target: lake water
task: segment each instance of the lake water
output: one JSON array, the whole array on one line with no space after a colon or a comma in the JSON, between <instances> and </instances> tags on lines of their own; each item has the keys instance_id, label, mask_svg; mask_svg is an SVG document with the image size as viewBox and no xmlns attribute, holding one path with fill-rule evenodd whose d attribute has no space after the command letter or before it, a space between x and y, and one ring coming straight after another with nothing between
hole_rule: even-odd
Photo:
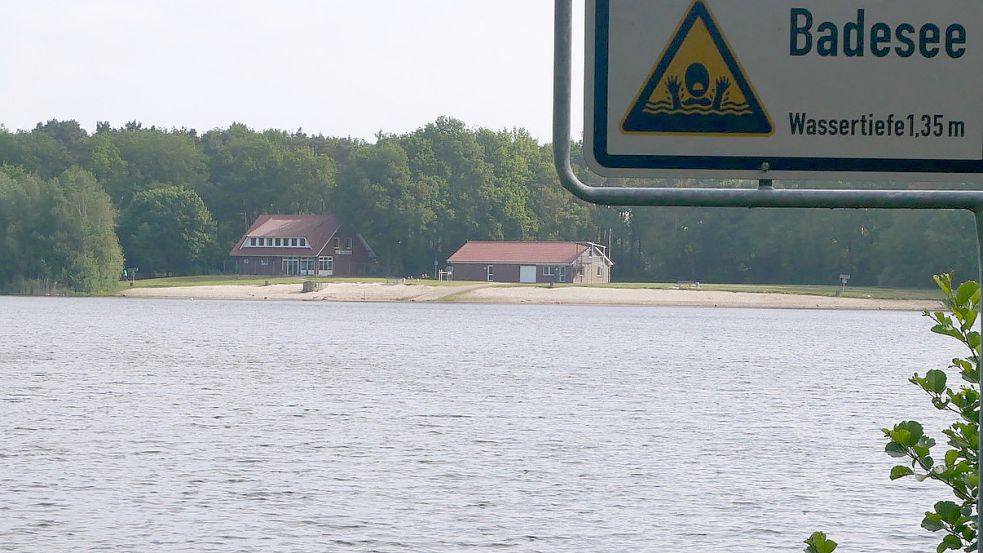
<instances>
[{"instance_id":1,"label":"lake water","mask_svg":"<svg viewBox=\"0 0 983 553\"><path fill-rule=\"evenodd\" d=\"M907 378L962 354L948 339L931 335L919 313L661 308L14 298L0 296L0 551L263 551L416 552L497 551L546 552L637 552L798 551L812 530L827 530L845 552L932 551L938 539L918 526L925 510L948 494L933 483L891 482L880 428L911 417L925 422L935 436L946 422Z\"/></svg>"}]
</instances>

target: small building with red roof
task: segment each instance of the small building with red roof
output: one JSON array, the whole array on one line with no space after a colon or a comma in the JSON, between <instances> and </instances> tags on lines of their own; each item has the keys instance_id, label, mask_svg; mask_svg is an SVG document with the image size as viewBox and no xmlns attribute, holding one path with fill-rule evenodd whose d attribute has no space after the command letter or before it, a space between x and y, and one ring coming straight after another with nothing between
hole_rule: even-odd
<instances>
[{"instance_id":1,"label":"small building with red roof","mask_svg":"<svg viewBox=\"0 0 983 553\"><path fill-rule=\"evenodd\" d=\"M272 276L364 276L376 256L362 236L332 214L312 215L277 215L265 214L259 216L231 250L230 255L236 262L238 274Z\"/></svg>"},{"instance_id":2,"label":"small building with red roof","mask_svg":"<svg viewBox=\"0 0 983 553\"><path fill-rule=\"evenodd\" d=\"M610 270L613 263L607 255L606 247L590 242L528 241L468 241L448 259L453 279L460 281L474 281L532 283L574 283L589 284L610 282Z\"/></svg>"}]
</instances>

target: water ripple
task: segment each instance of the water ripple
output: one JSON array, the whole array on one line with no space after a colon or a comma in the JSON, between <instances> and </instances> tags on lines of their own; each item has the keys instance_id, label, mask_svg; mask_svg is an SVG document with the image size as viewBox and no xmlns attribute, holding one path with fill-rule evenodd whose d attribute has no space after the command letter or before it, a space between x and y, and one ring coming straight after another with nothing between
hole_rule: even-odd
<instances>
[{"instance_id":1,"label":"water ripple","mask_svg":"<svg viewBox=\"0 0 983 553\"><path fill-rule=\"evenodd\" d=\"M0 298L0 550L22 552L83 550L232 552L247 551L433 552L454 551L795 551L811 530L826 529L850 552L918 551L931 549L936 537L918 528L923 511L945 494L926 485L889 481L880 427L915 417L937 432L944 422L905 379L958 353L913 313L725 310L600 307L134 301L111 299Z\"/></svg>"}]
</instances>

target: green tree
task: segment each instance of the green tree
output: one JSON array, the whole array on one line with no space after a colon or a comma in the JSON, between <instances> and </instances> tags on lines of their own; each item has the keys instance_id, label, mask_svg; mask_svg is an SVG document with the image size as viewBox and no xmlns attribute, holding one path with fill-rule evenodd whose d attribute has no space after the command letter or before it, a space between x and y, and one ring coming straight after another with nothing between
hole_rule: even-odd
<instances>
[{"instance_id":1,"label":"green tree","mask_svg":"<svg viewBox=\"0 0 983 553\"><path fill-rule=\"evenodd\" d=\"M203 153L200 145L193 135L179 131L169 132L154 128L143 129L133 125L129 128L108 133L126 166L125 184L115 187L117 193L113 195L123 205L136 194L160 183L177 184L187 186L196 191L200 190L208 180L207 159Z\"/></svg>"},{"instance_id":2,"label":"green tree","mask_svg":"<svg viewBox=\"0 0 983 553\"><path fill-rule=\"evenodd\" d=\"M63 147L66 157L65 162L72 165L82 165L89 155L88 134L76 120L60 121L56 119L52 119L44 123L38 123L32 133L46 135Z\"/></svg>"},{"instance_id":3,"label":"green tree","mask_svg":"<svg viewBox=\"0 0 983 553\"><path fill-rule=\"evenodd\" d=\"M22 168L3 164L0 168L0 257L3 261L0 265L0 288L9 289L16 279L39 278L43 276L43 258L47 243L40 239L43 235L51 205L50 184L44 182L35 175L30 175Z\"/></svg>"},{"instance_id":4,"label":"green tree","mask_svg":"<svg viewBox=\"0 0 983 553\"><path fill-rule=\"evenodd\" d=\"M432 268L429 264L429 238L436 217L433 206L439 186L438 181L432 177L414 178L410 171L406 152L395 141L385 140L374 147L361 149L353 154L345 171L340 175L334 203L359 230L383 257L382 262L388 274L401 274L421 272Z\"/></svg>"},{"instance_id":5,"label":"green tree","mask_svg":"<svg viewBox=\"0 0 983 553\"><path fill-rule=\"evenodd\" d=\"M134 185L127 179L128 173L128 164L122 157L121 153L112 141L108 132L94 134L89 140L89 149L90 155L84 167L94 174L117 205L127 200L134 194Z\"/></svg>"},{"instance_id":6,"label":"green tree","mask_svg":"<svg viewBox=\"0 0 983 553\"><path fill-rule=\"evenodd\" d=\"M122 268L122 255L115 231L115 212L108 197L91 174L77 168L69 170L56 179L43 180L22 170L7 166L0 169L0 260L0 287L25 292L39 291L56 292L62 287L81 293L94 293L110 289L117 280ZM39 283L40 287L31 286L26 289L17 282Z\"/></svg>"},{"instance_id":7,"label":"green tree","mask_svg":"<svg viewBox=\"0 0 983 553\"><path fill-rule=\"evenodd\" d=\"M67 148L49 135L40 131L11 133L0 129L0 163L22 166L30 172L37 174L44 178L51 178L61 173L73 164L73 159Z\"/></svg>"},{"instance_id":8,"label":"green tree","mask_svg":"<svg viewBox=\"0 0 983 553\"><path fill-rule=\"evenodd\" d=\"M879 248L875 253L880 269L875 283L884 286L918 286L917 275L928 274L933 269L942 268L954 274L973 274L977 267L974 220L971 213L964 211L912 211L891 213L879 236Z\"/></svg>"},{"instance_id":9,"label":"green tree","mask_svg":"<svg viewBox=\"0 0 983 553\"><path fill-rule=\"evenodd\" d=\"M411 173L416 178L431 177L439 186L438 201L442 206L441 219L442 239L454 250L469 239L485 239L500 240L506 238L501 205L497 204L499 193L493 167L485 158L485 153L474 132L470 130L459 120L443 117L409 135L399 138L400 144L407 153Z\"/></svg>"},{"instance_id":10,"label":"green tree","mask_svg":"<svg viewBox=\"0 0 983 553\"><path fill-rule=\"evenodd\" d=\"M197 194L189 188L174 186L160 186L137 194L121 215L119 231L128 265L138 267L143 275L188 274L202 271L207 263L206 255L214 238L215 224L210 212Z\"/></svg>"},{"instance_id":11,"label":"green tree","mask_svg":"<svg viewBox=\"0 0 983 553\"><path fill-rule=\"evenodd\" d=\"M109 198L92 174L76 167L63 173L53 184L56 194L52 211L49 243L52 257L55 261L55 275L71 289L87 293L110 290L118 279L123 267L123 256L116 233L116 213Z\"/></svg>"}]
</instances>

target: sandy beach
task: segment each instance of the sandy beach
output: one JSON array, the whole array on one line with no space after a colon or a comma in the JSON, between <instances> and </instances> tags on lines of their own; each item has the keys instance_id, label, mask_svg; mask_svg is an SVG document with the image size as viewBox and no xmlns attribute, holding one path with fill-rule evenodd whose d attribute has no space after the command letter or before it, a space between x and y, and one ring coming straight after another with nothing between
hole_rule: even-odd
<instances>
[{"instance_id":1,"label":"sandy beach","mask_svg":"<svg viewBox=\"0 0 983 553\"><path fill-rule=\"evenodd\" d=\"M118 294L124 297L143 298L254 300L413 302L435 302L448 301L470 303L511 304L681 306L731 308L818 309L876 310L923 310L940 308L939 302L930 300L903 300L869 299L770 293L731 292L691 289L636 289L566 286L553 288L529 286L505 286L481 283L458 286L433 286L422 284L386 283L322 283L318 291L303 293L301 284L281 284L265 286L235 285L141 288L128 289Z\"/></svg>"}]
</instances>

